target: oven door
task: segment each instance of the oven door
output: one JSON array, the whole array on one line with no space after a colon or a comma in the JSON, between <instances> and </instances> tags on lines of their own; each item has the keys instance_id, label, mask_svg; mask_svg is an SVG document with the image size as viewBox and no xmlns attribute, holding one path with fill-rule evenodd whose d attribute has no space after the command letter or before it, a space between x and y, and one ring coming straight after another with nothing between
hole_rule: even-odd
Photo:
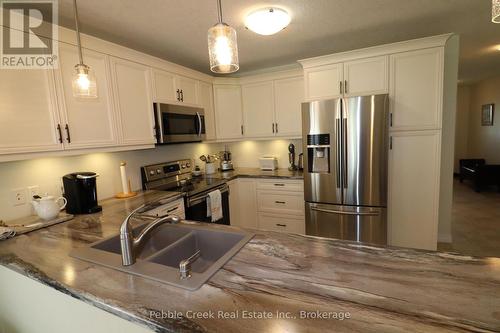
<instances>
[{"instance_id":1,"label":"oven door","mask_svg":"<svg viewBox=\"0 0 500 333\"><path fill-rule=\"evenodd\" d=\"M230 225L229 206L229 189L227 185L220 188L222 199L221 197L222 202L223 218L217 221L213 222L211 221L211 217L207 216L207 198L210 191L206 191L195 195L190 197L186 197L186 219L195 221L228 225Z\"/></svg>"},{"instance_id":2,"label":"oven door","mask_svg":"<svg viewBox=\"0 0 500 333\"><path fill-rule=\"evenodd\" d=\"M200 108L177 105L158 103L154 104L155 125L157 140L158 144L189 142L198 142L205 139L205 123L204 110Z\"/></svg>"}]
</instances>

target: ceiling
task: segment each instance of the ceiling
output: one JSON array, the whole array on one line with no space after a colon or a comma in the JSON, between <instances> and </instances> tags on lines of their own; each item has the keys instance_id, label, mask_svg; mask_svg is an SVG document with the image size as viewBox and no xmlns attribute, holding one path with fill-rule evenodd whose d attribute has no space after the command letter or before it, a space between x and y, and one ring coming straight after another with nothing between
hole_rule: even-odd
<instances>
[{"instance_id":1,"label":"ceiling","mask_svg":"<svg viewBox=\"0 0 500 333\"><path fill-rule=\"evenodd\" d=\"M271 67L290 64L299 59L444 33L453 32L460 34L461 42L459 78L464 82L473 81L500 74L500 51L496 50L495 45L500 45L500 24L491 23L491 0L277 0L269 1L247 0L223 0L223 20L237 30L240 65L240 73ZM216 0L79 0L78 5L82 32L126 46L206 73L210 73L207 46L207 29L217 21ZM293 16L289 27L274 36L260 36L246 29L243 24L245 14L252 9L272 4L284 8ZM59 0L60 24L74 29L72 0Z\"/></svg>"}]
</instances>

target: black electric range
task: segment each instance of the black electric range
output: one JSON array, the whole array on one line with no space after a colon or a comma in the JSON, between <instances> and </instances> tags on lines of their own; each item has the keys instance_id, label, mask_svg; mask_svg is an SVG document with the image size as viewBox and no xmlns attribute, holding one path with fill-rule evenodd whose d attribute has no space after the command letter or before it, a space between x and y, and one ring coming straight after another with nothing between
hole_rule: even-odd
<instances>
[{"instance_id":1,"label":"black electric range","mask_svg":"<svg viewBox=\"0 0 500 333\"><path fill-rule=\"evenodd\" d=\"M229 206L229 189L225 180L214 177L206 178L202 176L196 177L192 176L193 166L191 160L185 160L168 162L145 166L141 167L141 173L143 190L177 191L185 194L186 219L204 222L212 222L210 216L207 216L207 201L208 193L215 190L220 190L222 197L223 218L212 223L230 225Z\"/></svg>"}]
</instances>

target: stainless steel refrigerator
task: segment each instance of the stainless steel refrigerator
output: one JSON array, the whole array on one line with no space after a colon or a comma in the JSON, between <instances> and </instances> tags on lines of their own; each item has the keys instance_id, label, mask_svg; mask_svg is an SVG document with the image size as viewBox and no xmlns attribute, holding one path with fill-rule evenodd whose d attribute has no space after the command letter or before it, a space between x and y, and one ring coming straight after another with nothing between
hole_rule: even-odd
<instances>
[{"instance_id":1,"label":"stainless steel refrigerator","mask_svg":"<svg viewBox=\"0 0 500 333\"><path fill-rule=\"evenodd\" d=\"M389 143L388 132L389 125L388 94L343 98L302 103L302 117L304 149L304 184L306 207L306 234L378 244L387 244L387 187L388 147Z\"/></svg>"}]
</instances>

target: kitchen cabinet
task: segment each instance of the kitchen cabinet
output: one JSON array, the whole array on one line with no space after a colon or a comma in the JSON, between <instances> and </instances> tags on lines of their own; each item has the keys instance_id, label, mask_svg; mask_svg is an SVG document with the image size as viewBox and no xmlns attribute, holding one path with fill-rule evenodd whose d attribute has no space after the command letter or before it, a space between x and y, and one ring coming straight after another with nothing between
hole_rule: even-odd
<instances>
[{"instance_id":1,"label":"kitchen cabinet","mask_svg":"<svg viewBox=\"0 0 500 333\"><path fill-rule=\"evenodd\" d=\"M63 148L59 140L59 135L57 129L59 122L53 71L49 70L22 70L0 69L0 155L29 152L55 151Z\"/></svg>"},{"instance_id":2,"label":"kitchen cabinet","mask_svg":"<svg viewBox=\"0 0 500 333\"><path fill-rule=\"evenodd\" d=\"M255 179L247 179L239 178L229 181L228 184L230 193L229 200L231 225L247 228L257 228L257 209L256 200Z\"/></svg>"},{"instance_id":3,"label":"kitchen cabinet","mask_svg":"<svg viewBox=\"0 0 500 333\"><path fill-rule=\"evenodd\" d=\"M94 72L96 78L98 93L98 98L78 98L73 96L72 87L72 80L75 66L79 61L77 47L66 45L61 43L59 51L59 68L57 72L58 94L61 111L61 125L63 133L65 149L76 149L112 146L117 144L117 134L115 124L115 115L112 97L112 89L109 65L109 60L107 55L85 49L82 51L85 62Z\"/></svg>"},{"instance_id":4,"label":"kitchen cabinet","mask_svg":"<svg viewBox=\"0 0 500 333\"><path fill-rule=\"evenodd\" d=\"M164 103L182 103L194 105L199 105L197 88L198 90L198 81L190 78L157 69L153 69L154 89L154 101Z\"/></svg>"},{"instance_id":5,"label":"kitchen cabinet","mask_svg":"<svg viewBox=\"0 0 500 333\"><path fill-rule=\"evenodd\" d=\"M214 102L216 113L216 120L217 138L222 140L227 139L237 139L242 138L244 133L241 93L241 87L238 85L222 85L216 84L213 86L214 92Z\"/></svg>"},{"instance_id":6,"label":"kitchen cabinet","mask_svg":"<svg viewBox=\"0 0 500 333\"><path fill-rule=\"evenodd\" d=\"M389 75L388 66L388 56L382 56L380 57L374 57L350 61L344 63L344 86L343 93L345 97L354 96L359 96L375 94L383 94L388 92L388 79Z\"/></svg>"},{"instance_id":7,"label":"kitchen cabinet","mask_svg":"<svg viewBox=\"0 0 500 333\"><path fill-rule=\"evenodd\" d=\"M259 228L265 230L290 233L305 234L305 226L304 219L300 217L293 215L289 215L277 214L271 213L259 212L258 218Z\"/></svg>"},{"instance_id":8,"label":"kitchen cabinet","mask_svg":"<svg viewBox=\"0 0 500 333\"><path fill-rule=\"evenodd\" d=\"M415 131L413 132L395 132L391 134L392 147L389 152L389 179L388 220L388 237L389 245L432 250L436 250L437 243L439 195L440 155L440 131Z\"/></svg>"},{"instance_id":9,"label":"kitchen cabinet","mask_svg":"<svg viewBox=\"0 0 500 333\"><path fill-rule=\"evenodd\" d=\"M199 99L200 103L204 110L205 121L206 139L208 141L216 140L215 112L214 108L213 93L213 89L211 84L199 81Z\"/></svg>"},{"instance_id":10,"label":"kitchen cabinet","mask_svg":"<svg viewBox=\"0 0 500 333\"><path fill-rule=\"evenodd\" d=\"M412 51L395 54L390 56L390 92L392 120L392 130L414 130L437 129L441 127L443 92L443 47Z\"/></svg>"},{"instance_id":11,"label":"kitchen cabinet","mask_svg":"<svg viewBox=\"0 0 500 333\"><path fill-rule=\"evenodd\" d=\"M153 105L151 86L151 71L149 67L133 62L117 58L111 59L114 82L114 95L118 117L118 126L120 130L120 142L124 144L154 144L156 140L154 134Z\"/></svg>"},{"instance_id":12,"label":"kitchen cabinet","mask_svg":"<svg viewBox=\"0 0 500 333\"><path fill-rule=\"evenodd\" d=\"M302 128L301 105L304 100L304 80L302 76L296 77L274 80L275 124L276 122L275 134L276 136L295 137L300 137L302 134Z\"/></svg>"},{"instance_id":13,"label":"kitchen cabinet","mask_svg":"<svg viewBox=\"0 0 500 333\"><path fill-rule=\"evenodd\" d=\"M245 137L269 137L274 136L275 130L274 107L274 103L273 82L271 81L242 85L242 94L244 123L244 133Z\"/></svg>"},{"instance_id":14,"label":"kitchen cabinet","mask_svg":"<svg viewBox=\"0 0 500 333\"><path fill-rule=\"evenodd\" d=\"M388 56L380 56L378 57L371 57L338 63L308 68L304 69L304 74L306 86L306 99L310 101L336 98L340 97L359 96L374 94L388 93Z\"/></svg>"},{"instance_id":15,"label":"kitchen cabinet","mask_svg":"<svg viewBox=\"0 0 500 333\"><path fill-rule=\"evenodd\" d=\"M305 87L306 100L316 100L337 98L342 95L343 75L343 64L340 63L323 66L304 69Z\"/></svg>"}]
</instances>

